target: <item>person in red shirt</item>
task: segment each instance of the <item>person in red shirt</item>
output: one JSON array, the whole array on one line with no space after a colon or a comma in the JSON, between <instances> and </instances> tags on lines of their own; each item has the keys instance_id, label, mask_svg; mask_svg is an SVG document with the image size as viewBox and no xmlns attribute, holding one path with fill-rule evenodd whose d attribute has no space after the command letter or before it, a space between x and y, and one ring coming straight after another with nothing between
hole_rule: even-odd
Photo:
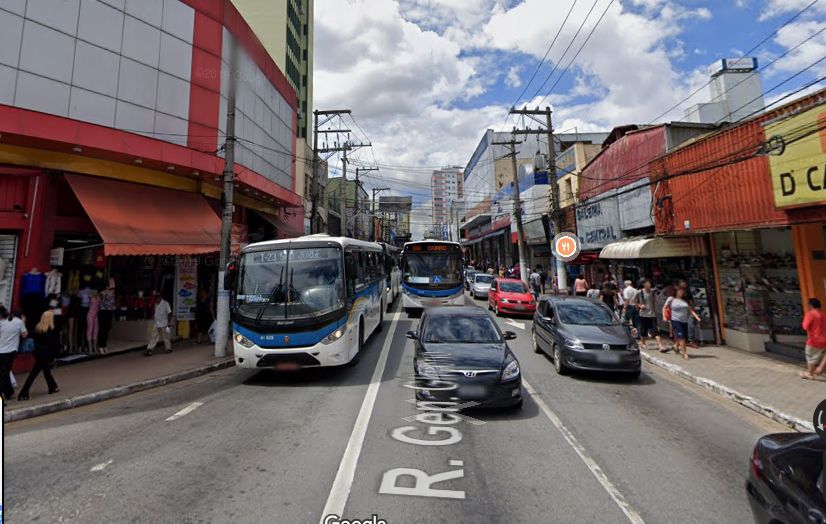
<instances>
[{"instance_id":1,"label":"person in red shirt","mask_svg":"<svg viewBox=\"0 0 826 524\"><path fill-rule=\"evenodd\" d=\"M826 365L826 317L821 310L821 302L816 298L811 298L809 302L810 309L805 315L802 326L808 335L805 348L805 354L807 366L807 371L800 373L800 376L805 379L814 380L816 375L822 374Z\"/></svg>"}]
</instances>

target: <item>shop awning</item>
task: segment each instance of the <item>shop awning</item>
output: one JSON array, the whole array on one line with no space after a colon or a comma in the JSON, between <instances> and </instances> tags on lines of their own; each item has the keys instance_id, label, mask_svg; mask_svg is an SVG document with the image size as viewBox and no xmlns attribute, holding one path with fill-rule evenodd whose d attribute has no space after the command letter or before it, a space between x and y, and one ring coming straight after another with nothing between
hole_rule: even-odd
<instances>
[{"instance_id":1,"label":"shop awning","mask_svg":"<svg viewBox=\"0 0 826 524\"><path fill-rule=\"evenodd\" d=\"M489 223L491 219L491 214L478 214L466 222L460 225L460 230L469 229L478 226L485 223Z\"/></svg>"},{"instance_id":2,"label":"shop awning","mask_svg":"<svg viewBox=\"0 0 826 524\"><path fill-rule=\"evenodd\" d=\"M503 235L505 234L506 230L503 229L492 233L489 233L481 237L467 241L462 243L463 246L467 246L474 245L487 239Z\"/></svg>"},{"instance_id":3,"label":"shop awning","mask_svg":"<svg viewBox=\"0 0 826 524\"><path fill-rule=\"evenodd\" d=\"M613 243L604 247L599 254L599 259L613 259L617 260L630 259L667 258L702 256L706 255L705 243L701 237L681 237L673 238L659 237L657 238L638 238L625 240Z\"/></svg>"},{"instance_id":4,"label":"shop awning","mask_svg":"<svg viewBox=\"0 0 826 524\"><path fill-rule=\"evenodd\" d=\"M216 252L220 249L221 221L202 195L105 179L66 174L68 182L103 240L106 255L192 255Z\"/></svg>"}]
</instances>

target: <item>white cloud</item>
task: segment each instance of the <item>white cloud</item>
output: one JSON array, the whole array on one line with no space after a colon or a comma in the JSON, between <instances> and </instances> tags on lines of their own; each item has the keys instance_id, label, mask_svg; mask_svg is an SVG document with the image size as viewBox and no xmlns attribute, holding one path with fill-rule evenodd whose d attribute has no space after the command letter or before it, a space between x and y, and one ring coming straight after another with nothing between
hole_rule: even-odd
<instances>
[{"instance_id":1,"label":"white cloud","mask_svg":"<svg viewBox=\"0 0 826 524\"><path fill-rule=\"evenodd\" d=\"M521 68L517 66L512 66L509 70L508 74L506 78L505 83L508 87L512 88L516 88L521 87L523 83L520 77Z\"/></svg>"}]
</instances>

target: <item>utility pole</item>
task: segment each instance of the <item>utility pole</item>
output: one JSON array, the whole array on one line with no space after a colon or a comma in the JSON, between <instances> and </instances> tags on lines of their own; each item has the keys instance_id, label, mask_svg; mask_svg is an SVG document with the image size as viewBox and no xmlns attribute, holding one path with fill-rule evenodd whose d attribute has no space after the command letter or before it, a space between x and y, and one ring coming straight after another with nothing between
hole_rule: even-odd
<instances>
[{"instance_id":1,"label":"utility pole","mask_svg":"<svg viewBox=\"0 0 826 524\"><path fill-rule=\"evenodd\" d=\"M340 187L340 196L341 236L346 237L347 235L346 199L347 179L346 175L347 173L347 152L349 148L345 145L342 158L343 170Z\"/></svg>"},{"instance_id":2,"label":"utility pole","mask_svg":"<svg viewBox=\"0 0 826 524\"><path fill-rule=\"evenodd\" d=\"M319 132L318 125L318 120L319 114L317 110L314 111L314 130L313 153L313 164L312 197L311 220L310 234L315 234L320 231L316 231L318 191L318 182L320 166L320 161L318 141Z\"/></svg>"},{"instance_id":3,"label":"utility pole","mask_svg":"<svg viewBox=\"0 0 826 524\"><path fill-rule=\"evenodd\" d=\"M546 119L546 130L524 130L514 131L515 135L526 134L546 134L548 139L548 159L549 183L551 186L551 205L550 216L554 231L553 236L562 233L559 188L557 178L555 146L553 139L552 114L551 108L549 106L544 110L538 109L534 110L525 109L521 110L511 109L510 114L521 115L532 117L545 115ZM564 262L556 258L555 263L555 272L559 289L567 289L567 274Z\"/></svg>"},{"instance_id":4,"label":"utility pole","mask_svg":"<svg viewBox=\"0 0 826 524\"><path fill-rule=\"evenodd\" d=\"M389 188L372 188L372 206L371 229L371 241L381 241L381 233L377 236L375 232L376 230L376 215L377 211L376 204L376 193L382 191L389 190Z\"/></svg>"},{"instance_id":5,"label":"utility pole","mask_svg":"<svg viewBox=\"0 0 826 524\"><path fill-rule=\"evenodd\" d=\"M315 122L314 134L316 142L314 145L317 154L329 154L323 161L327 161L331 156L337 152L344 152L343 161L344 169L341 187L341 191L342 196L341 201L341 236L346 236L346 181L347 151L353 149L353 145L346 142L340 147L336 142L336 146L332 148L323 148L319 149L317 144L318 134L341 133L350 133L350 129L336 129L320 130L319 126L326 124L335 117L345 114L350 114L352 110L346 109L341 110L314 110ZM314 196L313 215L313 220L315 220L315 200L318 197L316 189ZM319 123L318 116L324 116L329 117L323 122Z\"/></svg>"},{"instance_id":6,"label":"utility pole","mask_svg":"<svg viewBox=\"0 0 826 524\"><path fill-rule=\"evenodd\" d=\"M226 356L229 337L230 317L230 291L224 287L224 279L231 252L231 236L234 205L234 162L236 137L235 132L236 96L236 75L238 59L238 50L236 38L230 38L230 80L228 88L228 108L226 129L225 156L225 167L223 173L223 184L222 201L223 205L218 283L218 292L216 314L217 318L215 340L214 356L220 358Z\"/></svg>"},{"instance_id":7,"label":"utility pole","mask_svg":"<svg viewBox=\"0 0 826 524\"><path fill-rule=\"evenodd\" d=\"M517 143L515 138L508 142L494 142L493 145L502 145L509 146L511 151L510 154L512 162L514 191L514 211L517 230L520 274L521 280L527 285L529 284L527 271L528 265L528 257L524 239L521 209L521 202L518 181L518 172L516 154L517 156L516 147Z\"/></svg>"}]
</instances>

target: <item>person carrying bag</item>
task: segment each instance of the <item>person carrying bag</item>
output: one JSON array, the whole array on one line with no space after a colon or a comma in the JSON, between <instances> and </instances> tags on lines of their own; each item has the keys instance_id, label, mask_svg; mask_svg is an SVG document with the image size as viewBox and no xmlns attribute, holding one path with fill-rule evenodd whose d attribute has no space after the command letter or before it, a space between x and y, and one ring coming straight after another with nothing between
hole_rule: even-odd
<instances>
[{"instance_id":1,"label":"person carrying bag","mask_svg":"<svg viewBox=\"0 0 826 524\"><path fill-rule=\"evenodd\" d=\"M60 350L60 335L55 326L53 311L47 310L42 315L40 321L35 328L33 337L35 364L18 396L18 401L26 401L30 399L29 394L33 382L42 371L48 386L49 394L53 394L59 391L57 384L51 373L51 364L58 355Z\"/></svg>"}]
</instances>

